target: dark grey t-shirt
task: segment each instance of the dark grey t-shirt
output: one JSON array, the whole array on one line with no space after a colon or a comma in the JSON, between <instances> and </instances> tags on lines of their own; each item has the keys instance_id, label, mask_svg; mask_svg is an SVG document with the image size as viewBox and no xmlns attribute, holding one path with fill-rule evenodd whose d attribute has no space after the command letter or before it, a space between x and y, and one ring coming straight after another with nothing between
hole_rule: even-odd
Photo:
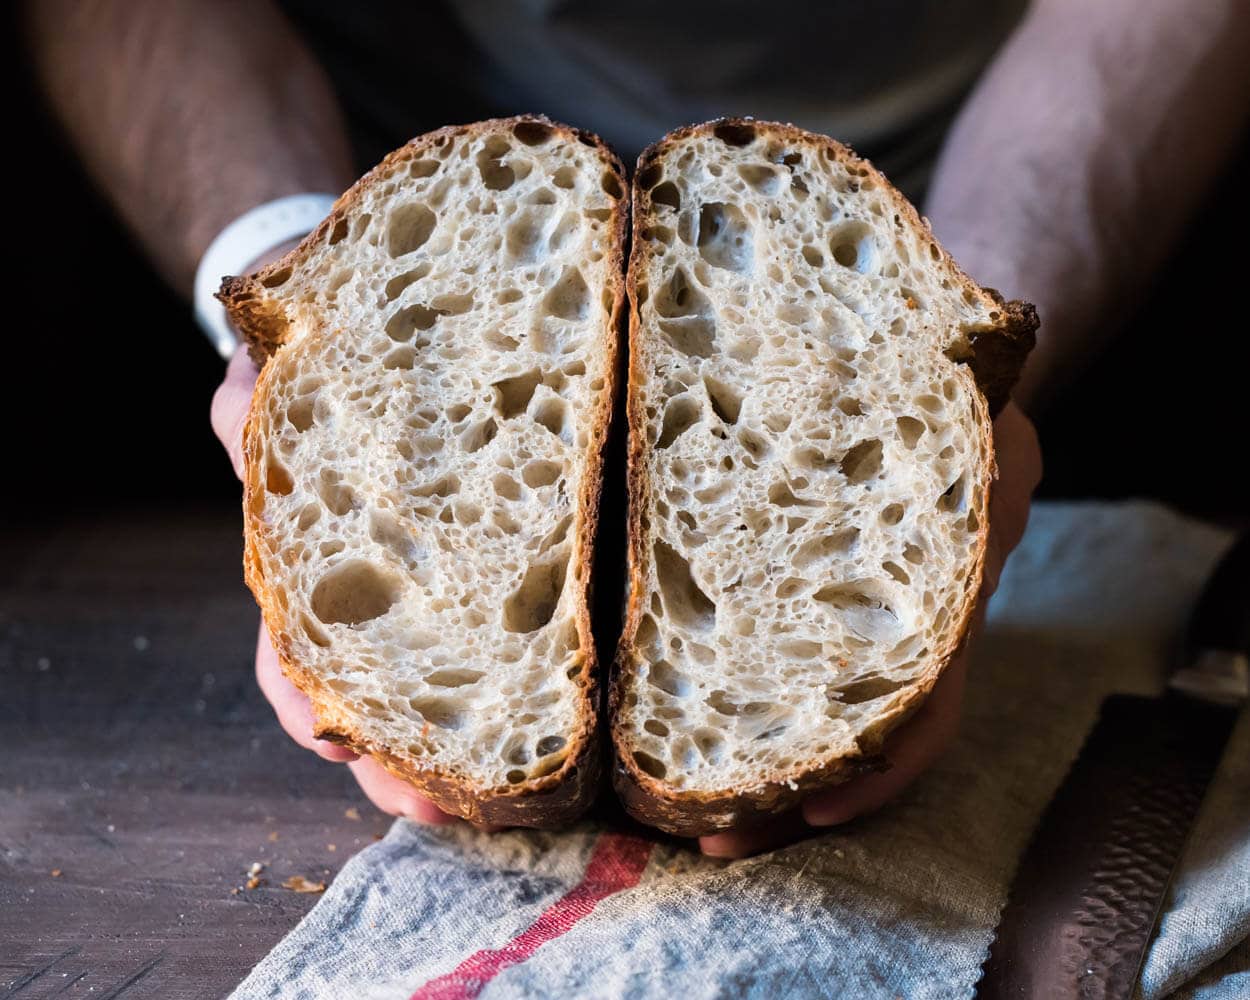
<instances>
[{"instance_id":1,"label":"dark grey t-shirt","mask_svg":"<svg viewBox=\"0 0 1250 1000\"><path fill-rule=\"evenodd\" d=\"M846 141L873 158L906 189L921 186L930 160L960 100L1020 17L1028 0L642 0L457 0L442 6L392 2L345 4L334 0L291 0L287 5L299 23L313 25L317 43L340 86L378 126L401 138L456 119L461 107L482 114L534 111L598 132L630 163L642 148L675 126L725 114L787 120Z\"/></svg>"}]
</instances>

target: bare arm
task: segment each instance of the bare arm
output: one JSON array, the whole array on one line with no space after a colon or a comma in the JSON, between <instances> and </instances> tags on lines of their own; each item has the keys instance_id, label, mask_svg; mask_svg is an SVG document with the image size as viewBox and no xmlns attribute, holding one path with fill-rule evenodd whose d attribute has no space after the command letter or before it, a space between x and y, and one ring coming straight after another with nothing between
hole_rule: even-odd
<instances>
[{"instance_id":1,"label":"bare arm","mask_svg":"<svg viewBox=\"0 0 1250 1000\"><path fill-rule=\"evenodd\" d=\"M37 0L26 7L27 33L42 86L90 174L144 246L158 271L176 289L189 295L197 261L215 234L240 213L269 199L303 191L340 192L355 175L341 114L324 73L273 3L232 0Z\"/></svg>"},{"instance_id":2,"label":"bare arm","mask_svg":"<svg viewBox=\"0 0 1250 1000\"><path fill-rule=\"evenodd\" d=\"M1250 111L1250 4L1241 0L1038 0L966 104L940 159L926 210L940 239L976 280L1037 304L1042 320L1039 342L1016 395L1027 408L1036 408L1068 371L1099 346L1100 335L1111 330L1167 252L1227 158Z\"/></svg>"}]
</instances>

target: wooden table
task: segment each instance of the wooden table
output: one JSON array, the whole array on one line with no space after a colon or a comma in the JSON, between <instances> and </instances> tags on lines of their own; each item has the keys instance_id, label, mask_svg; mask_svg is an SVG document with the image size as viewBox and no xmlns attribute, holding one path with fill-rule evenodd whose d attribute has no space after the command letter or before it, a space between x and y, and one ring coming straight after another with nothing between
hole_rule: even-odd
<instances>
[{"instance_id":1,"label":"wooden table","mask_svg":"<svg viewBox=\"0 0 1250 1000\"><path fill-rule=\"evenodd\" d=\"M96 515L58 524L7 524L0 528L0 727L5 745L0 761L0 996L22 998L208 998L226 995L319 898L279 887L289 875L329 881L349 857L384 832L390 821L368 805L343 767L323 763L284 736L256 687L251 667L257 612L241 582L239 514L233 509L206 512ZM236 892L257 860L264 865L261 887Z\"/></svg>"}]
</instances>

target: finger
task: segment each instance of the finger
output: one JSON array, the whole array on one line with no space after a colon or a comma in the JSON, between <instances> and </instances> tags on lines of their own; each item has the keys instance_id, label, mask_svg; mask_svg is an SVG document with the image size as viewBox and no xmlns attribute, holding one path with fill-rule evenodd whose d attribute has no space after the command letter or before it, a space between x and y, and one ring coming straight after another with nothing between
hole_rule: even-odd
<instances>
[{"instance_id":1,"label":"finger","mask_svg":"<svg viewBox=\"0 0 1250 1000\"><path fill-rule=\"evenodd\" d=\"M316 753L328 761L341 763L355 760L360 756L346 748L313 736L315 720L310 700L283 675L277 655L273 648L266 626L262 623L258 632L256 652L256 677L262 692L273 708L283 729L299 745Z\"/></svg>"},{"instance_id":2,"label":"finger","mask_svg":"<svg viewBox=\"0 0 1250 1000\"><path fill-rule=\"evenodd\" d=\"M1037 435L1032 423L1014 403L1009 403L994 422L994 441L998 475L990 491L989 532L981 591L983 597L991 596L997 588L1005 561L1022 537L1027 525L1031 495L1040 481L1042 473L1041 455Z\"/></svg>"},{"instance_id":3,"label":"finger","mask_svg":"<svg viewBox=\"0 0 1250 1000\"><path fill-rule=\"evenodd\" d=\"M775 849L808 836L812 833L812 829L804 819L802 813L796 809L751 828L728 831L699 838L699 846L702 853L710 857L736 859Z\"/></svg>"},{"instance_id":4,"label":"finger","mask_svg":"<svg viewBox=\"0 0 1250 1000\"><path fill-rule=\"evenodd\" d=\"M922 707L888 740L883 753L890 766L888 771L856 778L844 785L810 796L802 805L803 818L813 826L836 825L875 810L897 795L920 775L947 746L957 732L967 669L967 655L960 653L947 667Z\"/></svg>"},{"instance_id":5,"label":"finger","mask_svg":"<svg viewBox=\"0 0 1250 1000\"><path fill-rule=\"evenodd\" d=\"M222 382L213 395L210 410L210 419L214 432L226 449L237 477L241 480L243 473L242 434L258 370L252 363L245 348L241 344L233 354Z\"/></svg>"},{"instance_id":6,"label":"finger","mask_svg":"<svg viewBox=\"0 0 1250 1000\"><path fill-rule=\"evenodd\" d=\"M446 813L420 794L409 784L393 776L372 758L362 757L348 765L361 788L373 804L382 812L405 817L419 823L430 825L443 825L456 822L457 818Z\"/></svg>"}]
</instances>

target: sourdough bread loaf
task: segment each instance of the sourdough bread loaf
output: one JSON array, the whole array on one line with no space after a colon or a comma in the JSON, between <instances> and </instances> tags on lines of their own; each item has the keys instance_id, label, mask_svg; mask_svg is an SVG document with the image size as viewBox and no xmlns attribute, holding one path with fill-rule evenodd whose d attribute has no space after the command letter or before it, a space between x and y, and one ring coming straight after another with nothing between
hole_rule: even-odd
<instances>
[{"instance_id":1,"label":"sourdough bread loaf","mask_svg":"<svg viewBox=\"0 0 1250 1000\"><path fill-rule=\"evenodd\" d=\"M633 815L670 832L698 836L791 807L806 793L846 779L878 761L884 738L918 707L964 639L981 579L994 466L991 424L1032 344L1037 320L1031 305L1005 301L963 275L910 204L870 164L830 139L780 124L729 119L676 131L641 155L633 190L629 385L630 595L611 698L616 788Z\"/></svg>"},{"instance_id":2,"label":"sourdough bread loaf","mask_svg":"<svg viewBox=\"0 0 1250 1000\"><path fill-rule=\"evenodd\" d=\"M451 814L491 823L549 826L570 820L588 803L597 775L595 657L586 602L601 479L600 454L611 416L619 314L623 311L624 181L618 160L596 137L540 118L524 117L441 129L397 149L339 199L329 217L289 255L250 276L226 279L220 296L262 367L244 434L246 571L286 674L312 699L318 736L373 755Z\"/></svg>"}]
</instances>

